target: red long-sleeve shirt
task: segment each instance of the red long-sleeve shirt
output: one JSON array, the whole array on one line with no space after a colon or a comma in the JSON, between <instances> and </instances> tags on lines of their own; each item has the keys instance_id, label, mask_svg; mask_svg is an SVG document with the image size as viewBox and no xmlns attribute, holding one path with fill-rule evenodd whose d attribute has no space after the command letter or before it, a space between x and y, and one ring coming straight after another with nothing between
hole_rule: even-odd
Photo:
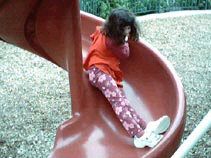
<instances>
[{"instance_id":1,"label":"red long-sleeve shirt","mask_svg":"<svg viewBox=\"0 0 211 158\"><path fill-rule=\"evenodd\" d=\"M100 27L96 27L96 31L90 36L92 41L92 43L89 49L88 54L88 55L85 60L83 66L85 70L88 70L93 65L105 73L111 75L112 77L116 82L119 87L123 87L121 83L123 75L123 72L119 69L120 59L128 58L129 54L129 48L128 43L125 43L121 45L116 45L113 41L112 39L105 35L100 32Z\"/></svg>"}]
</instances>

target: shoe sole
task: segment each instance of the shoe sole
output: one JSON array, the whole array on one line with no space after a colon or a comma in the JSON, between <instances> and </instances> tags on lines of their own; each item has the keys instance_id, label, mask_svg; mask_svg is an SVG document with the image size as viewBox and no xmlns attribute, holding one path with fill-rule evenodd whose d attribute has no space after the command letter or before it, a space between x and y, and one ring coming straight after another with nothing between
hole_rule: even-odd
<instances>
[{"instance_id":1,"label":"shoe sole","mask_svg":"<svg viewBox=\"0 0 211 158\"><path fill-rule=\"evenodd\" d=\"M156 140L157 141L152 144L146 144L148 143L144 144L140 145L140 144L135 141L137 140L134 140L134 146L137 148L143 148L148 147L152 148L158 144L161 140L163 137L163 135L159 135L160 137Z\"/></svg>"},{"instance_id":2,"label":"shoe sole","mask_svg":"<svg viewBox=\"0 0 211 158\"><path fill-rule=\"evenodd\" d=\"M166 132L170 125L170 118L168 116L164 116L159 119L161 119L159 124L155 131L153 131L157 134L161 134L165 132Z\"/></svg>"}]
</instances>

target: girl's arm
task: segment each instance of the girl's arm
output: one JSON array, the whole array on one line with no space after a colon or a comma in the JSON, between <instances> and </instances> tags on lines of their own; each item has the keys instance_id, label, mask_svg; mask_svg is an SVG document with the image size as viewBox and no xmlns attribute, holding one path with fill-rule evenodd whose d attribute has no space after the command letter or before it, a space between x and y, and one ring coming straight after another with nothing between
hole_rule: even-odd
<instances>
[{"instance_id":1,"label":"girl's arm","mask_svg":"<svg viewBox=\"0 0 211 158\"><path fill-rule=\"evenodd\" d=\"M129 57L129 46L127 42L124 42L126 43L119 45L121 46L116 45L112 40L112 39L106 36L106 44L107 48L108 48L120 59L124 59L128 57Z\"/></svg>"}]
</instances>

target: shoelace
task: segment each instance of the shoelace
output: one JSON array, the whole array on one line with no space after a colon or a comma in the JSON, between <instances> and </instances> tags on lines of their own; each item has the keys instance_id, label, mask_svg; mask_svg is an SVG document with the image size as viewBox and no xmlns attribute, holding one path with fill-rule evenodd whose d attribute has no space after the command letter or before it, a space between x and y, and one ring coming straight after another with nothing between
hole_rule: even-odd
<instances>
[{"instance_id":1,"label":"shoelace","mask_svg":"<svg viewBox=\"0 0 211 158\"><path fill-rule=\"evenodd\" d=\"M147 134L145 139L147 140L145 141L149 141L147 142L152 143L153 140L158 140L160 138L159 135L158 135L155 133L153 132L151 132Z\"/></svg>"}]
</instances>

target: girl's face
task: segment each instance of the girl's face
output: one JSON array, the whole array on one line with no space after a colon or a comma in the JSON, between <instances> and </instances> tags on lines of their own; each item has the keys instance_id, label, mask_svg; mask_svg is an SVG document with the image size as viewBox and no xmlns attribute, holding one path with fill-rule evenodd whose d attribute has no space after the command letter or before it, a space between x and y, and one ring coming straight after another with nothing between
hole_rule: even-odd
<instances>
[{"instance_id":1,"label":"girl's face","mask_svg":"<svg viewBox=\"0 0 211 158\"><path fill-rule=\"evenodd\" d=\"M131 27L129 26L125 26L124 29L124 33L126 36L130 36L129 35L131 31Z\"/></svg>"}]
</instances>

